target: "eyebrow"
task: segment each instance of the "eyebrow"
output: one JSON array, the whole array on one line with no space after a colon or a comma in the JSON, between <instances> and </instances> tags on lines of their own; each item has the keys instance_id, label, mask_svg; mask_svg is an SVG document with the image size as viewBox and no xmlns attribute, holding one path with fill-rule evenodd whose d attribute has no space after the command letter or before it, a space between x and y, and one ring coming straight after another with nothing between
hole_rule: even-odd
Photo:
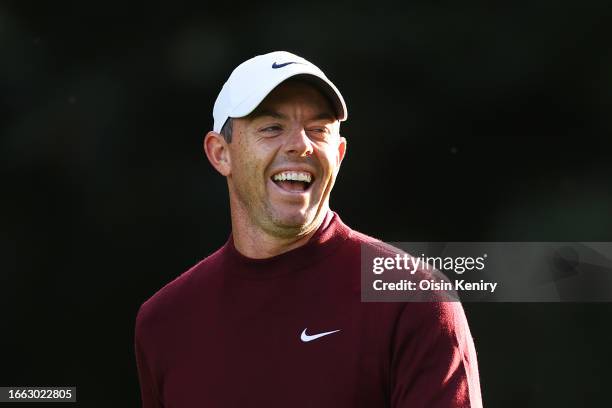
<instances>
[{"instance_id":1,"label":"eyebrow","mask_svg":"<svg viewBox=\"0 0 612 408\"><path fill-rule=\"evenodd\" d=\"M287 116L277 111L266 109L260 109L262 110L257 110L250 115L252 120L261 117L267 116L272 117L278 119L287 119Z\"/></svg>"},{"instance_id":2,"label":"eyebrow","mask_svg":"<svg viewBox=\"0 0 612 408\"><path fill-rule=\"evenodd\" d=\"M336 121L337 119L335 116L327 112L324 112L320 113L312 119L315 120L322 120L327 119L332 121Z\"/></svg>"},{"instance_id":3,"label":"eyebrow","mask_svg":"<svg viewBox=\"0 0 612 408\"><path fill-rule=\"evenodd\" d=\"M289 118L280 112L268 109L260 109L262 110L257 110L250 115L252 120L256 119L260 117L268 116L276 119L285 120ZM311 119L309 120L322 120L326 119L332 121L336 121L337 119L335 116L327 112L321 112Z\"/></svg>"}]
</instances>

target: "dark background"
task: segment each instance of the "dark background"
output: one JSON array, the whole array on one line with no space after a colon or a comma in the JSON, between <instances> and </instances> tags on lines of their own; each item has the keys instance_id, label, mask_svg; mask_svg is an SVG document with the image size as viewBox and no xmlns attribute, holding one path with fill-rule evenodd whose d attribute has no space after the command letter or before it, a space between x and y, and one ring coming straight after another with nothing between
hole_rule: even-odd
<instances>
[{"instance_id":1,"label":"dark background","mask_svg":"<svg viewBox=\"0 0 612 408\"><path fill-rule=\"evenodd\" d=\"M0 257L0 351L0 385L77 385L80 407L138 406L139 394L132 344L134 319L139 305L159 288L225 242L230 229L226 185L201 152L202 137L212 126L213 101L233 67L253 55L279 49L295 52L319 65L343 92L349 108L349 120L341 127L350 147L332 198L332 206L351 227L388 241L612 241L611 141L612 119L612 15L608 1L571 2L547 0L494 5L474 2L366 2L278 4L228 2L158 3L8 1L0 3ZM611 304L469 304L465 306L478 351L484 402L487 407L562 407L607 406L612 358Z\"/></svg>"}]
</instances>

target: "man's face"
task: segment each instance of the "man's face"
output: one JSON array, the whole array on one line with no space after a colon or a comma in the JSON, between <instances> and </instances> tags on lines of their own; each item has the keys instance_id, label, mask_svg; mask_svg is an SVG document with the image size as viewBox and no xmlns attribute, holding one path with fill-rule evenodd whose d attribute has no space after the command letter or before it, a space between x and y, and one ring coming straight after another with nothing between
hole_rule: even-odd
<instances>
[{"instance_id":1,"label":"man's face","mask_svg":"<svg viewBox=\"0 0 612 408\"><path fill-rule=\"evenodd\" d=\"M234 119L232 141L228 146L231 167L228 177L230 196L233 206L240 205L240 213L249 218L247 222L254 227L259 227L273 236L286 237L308 233L316 227L317 221L328 209L329 196L335 181L345 150L346 142L339 134L339 124L328 100L312 85L295 81L288 81L274 89L252 114L244 118Z\"/></svg>"}]
</instances>

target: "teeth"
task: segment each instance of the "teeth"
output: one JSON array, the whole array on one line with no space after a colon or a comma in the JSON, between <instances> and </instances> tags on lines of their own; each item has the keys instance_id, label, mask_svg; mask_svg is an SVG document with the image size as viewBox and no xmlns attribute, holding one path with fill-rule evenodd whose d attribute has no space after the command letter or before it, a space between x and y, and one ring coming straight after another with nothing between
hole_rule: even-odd
<instances>
[{"instance_id":1,"label":"teeth","mask_svg":"<svg viewBox=\"0 0 612 408\"><path fill-rule=\"evenodd\" d=\"M297 181L302 181L307 183L311 183L312 178L311 174L306 172L298 172L287 171L278 173L273 176L273 181L282 181L286 180Z\"/></svg>"}]
</instances>

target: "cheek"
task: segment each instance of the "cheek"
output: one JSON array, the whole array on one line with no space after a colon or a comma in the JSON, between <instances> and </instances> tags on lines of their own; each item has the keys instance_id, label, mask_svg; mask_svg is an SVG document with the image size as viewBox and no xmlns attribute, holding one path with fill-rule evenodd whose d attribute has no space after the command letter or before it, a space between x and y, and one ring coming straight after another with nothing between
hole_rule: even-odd
<instances>
[{"instance_id":1,"label":"cheek","mask_svg":"<svg viewBox=\"0 0 612 408\"><path fill-rule=\"evenodd\" d=\"M232 165L235 169L234 176L239 179L242 184L252 186L252 188L258 188L255 186L261 186L265 178L265 174L267 167L270 162L270 155L266 150L256 146L246 146L242 145L239 149L236 149L232 163Z\"/></svg>"},{"instance_id":2,"label":"cheek","mask_svg":"<svg viewBox=\"0 0 612 408\"><path fill-rule=\"evenodd\" d=\"M327 147L320 151L319 159L322 165L327 172L332 173L336 172L339 165L339 157L337 151L332 147Z\"/></svg>"}]
</instances>

